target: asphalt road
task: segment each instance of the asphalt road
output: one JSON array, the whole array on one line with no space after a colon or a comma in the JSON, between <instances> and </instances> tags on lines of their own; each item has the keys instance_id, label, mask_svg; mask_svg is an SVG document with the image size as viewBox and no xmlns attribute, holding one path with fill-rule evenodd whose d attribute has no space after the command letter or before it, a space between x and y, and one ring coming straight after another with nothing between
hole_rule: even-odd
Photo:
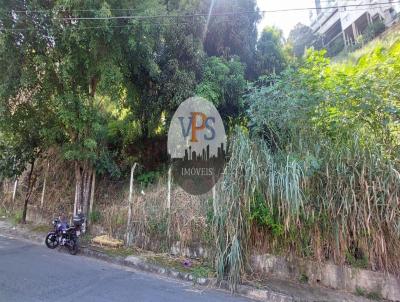
<instances>
[{"instance_id":1,"label":"asphalt road","mask_svg":"<svg viewBox=\"0 0 400 302\"><path fill-rule=\"evenodd\" d=\"M216 301L251 301L241 297L236 297L222 291L200 288L194 288L190 283L164 278L158 276L136 271L97 260L80 256L73 256L57 250L50 250L43 246L7 237L0 235L0 302L39 302L52 301L65 302L69 301L100 302L150 301L159 302L169 301L173 302L188 301L192 302L203 301L211 302Z\"/></svg>"}]
</instances>

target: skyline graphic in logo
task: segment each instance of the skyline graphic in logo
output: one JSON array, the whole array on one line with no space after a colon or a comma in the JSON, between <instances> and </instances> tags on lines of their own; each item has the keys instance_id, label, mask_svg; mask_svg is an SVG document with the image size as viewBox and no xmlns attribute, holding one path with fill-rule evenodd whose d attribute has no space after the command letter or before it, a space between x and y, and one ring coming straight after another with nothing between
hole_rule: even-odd
<instances>
[{"instance_id":1,"label":"skyline graphic in logo","mask_svg":"<svg viewBox=\"0 0 400 302\"><path fill-rule=\"evenodd\" d=\"M222 174L225 163L226 151L226 137L225 130L222 119L214 105L210 102L203 98L195 96L184 101L179 107L172 118L168 134L168 152L172 162L172 171L174 178L181 187L187 192L193 195L198 195L206 193L211 190Z\"/></svg>"}]
</instances>

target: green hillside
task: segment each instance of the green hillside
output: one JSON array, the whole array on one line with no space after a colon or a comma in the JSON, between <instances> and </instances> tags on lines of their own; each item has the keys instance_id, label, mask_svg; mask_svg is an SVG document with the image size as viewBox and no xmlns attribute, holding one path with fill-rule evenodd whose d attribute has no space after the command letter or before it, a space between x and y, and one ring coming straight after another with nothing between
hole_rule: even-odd
<instances>
[{"instance_id":1,"label":"green hillside","mask_svg":"<svg viewBox=\"0 0 400 302\"><path fill-rule=\"evenodd\" d=\"M387 47L391 45L400 38L400 23L399 23L388 29L380 35L368 42L362 47L356 50L348 52L349 51L343 51L337 55L334 59L335 62L342 62L348 60L355 62L362 56L369 53L375 49L379 47Z\"/></svg>"}]
</instances>

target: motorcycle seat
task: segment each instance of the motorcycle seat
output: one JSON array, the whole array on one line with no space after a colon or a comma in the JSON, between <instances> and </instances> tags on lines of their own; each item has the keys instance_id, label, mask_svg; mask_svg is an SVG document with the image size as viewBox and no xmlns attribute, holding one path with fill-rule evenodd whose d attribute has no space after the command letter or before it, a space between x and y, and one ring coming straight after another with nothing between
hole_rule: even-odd
<instances>
[{"instance_id":1,"label":"motorcycle seat","mask_svg":"<svg viewBox=\"0 0 400 302\"><path fill-rule=\"evenodd\" d=\"M65 232L69 232L75 229L73 228L75 227L68 227L68 228L63 231Z\"/></svg>"}]
</instances>

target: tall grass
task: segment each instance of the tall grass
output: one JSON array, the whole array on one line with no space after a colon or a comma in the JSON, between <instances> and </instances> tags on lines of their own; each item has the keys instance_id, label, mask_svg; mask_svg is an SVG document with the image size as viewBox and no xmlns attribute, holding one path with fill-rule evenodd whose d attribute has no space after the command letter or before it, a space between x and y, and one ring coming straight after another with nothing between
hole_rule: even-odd
<instances>
[{"instance_id":1,"label":"tall grass","mask_svg":"<svg viewBox=\"0 0 400 302\"><path fill-rule=\"evenodd\" d=\"M337 263L344 263L346 253L357 251L368 260L371 269L378 270L387 270L397 274L400 270L400 261L397 255L400 250L400 230L398 226L400 219L399 205L400 195L399 160L385 157L378 148L363 148L356 140L351 147L344 150L330 150L325 153L330 157L325 159L325 173L316 174L305 188L319 193L310 195L321 207L318 213L321 218L323 214L330 218L333 228L320 228L322 247L329 258L333 258Z\"/></svg>"},{"instance_id":2,"label":"tall grass","mask_svg":"<svg viewBox=\"0 0 400 302\"><path fill-rule=\"evenodd\" d=\"M329 260L339 264L361 263L371 269L400 274L400 153L400 104L398 99L400 86L400 40L385 48L378 47L354 63L350 62L342 65L330 64L321 52L310 52L298 68L287 70L264 85L254 87L247 97L249 104L250 135L238 129L230 144L231 157L220 185L220 195L217 202L214 232L216 240L218 277L230 279L233 291L245 268L249 254L254 250L316 259L320 261Z\"/></svg>"},{"instance_id":3,"label":"tall grass","mask_svg":"<svg viewBox=\"0 0 400 302\"><path fill-rule=\"evenodd\" d=\"M219 279L228 278L231 284L231 289L235 290L241 276L246 269L247 257L258 246L262 245L262 251L302 257L309 257L320 261L331 260L339 264L345 264L348 256L365 259L370 269L377 270L384 270L394 273L400 272L400 260L398 256L400 249L400 183L399 162L384 157L377 148L366 149L361 147L356 140L353 145L342 149L315 145L314 149L319 151L319 167L312 166L308 158L280 152L272 154L265 141L251 138L239 130L231 143L231 159L226 168L224 177L219 186L220 193L217 203L214 225L217 251L216 264ZM256 195L261 196L268 212L264 218L271 219L282 231L275 231L271 221L258 226L251 218Z\"/></svg>"},{"instance_id":4,"label":"tall grass","mask_svg":"<svg viewBox=\"0 0 400 302\"><path fill-rule=\"evenodd\" d=\"M268 207L276 210L289 228L290 217L297 217L300 210L303 206L303 195L300 187L303 174L301 168L296 161L287 157L284 161L280 162L273 157L264 141L260 140L254 141L250 140L246 134L238 130L231 143L231 157L224 172L224 176L219 186L219 192L216 209L214 225L214 231L217 249L216 264L218 275L220 279L227 277L231 285L231 290L235 290L242 274L246 268L247 257L249 252L249 239L251 234L250 215L251 206L256 192L262 192Z\"/></svg>"}]
</instances>

